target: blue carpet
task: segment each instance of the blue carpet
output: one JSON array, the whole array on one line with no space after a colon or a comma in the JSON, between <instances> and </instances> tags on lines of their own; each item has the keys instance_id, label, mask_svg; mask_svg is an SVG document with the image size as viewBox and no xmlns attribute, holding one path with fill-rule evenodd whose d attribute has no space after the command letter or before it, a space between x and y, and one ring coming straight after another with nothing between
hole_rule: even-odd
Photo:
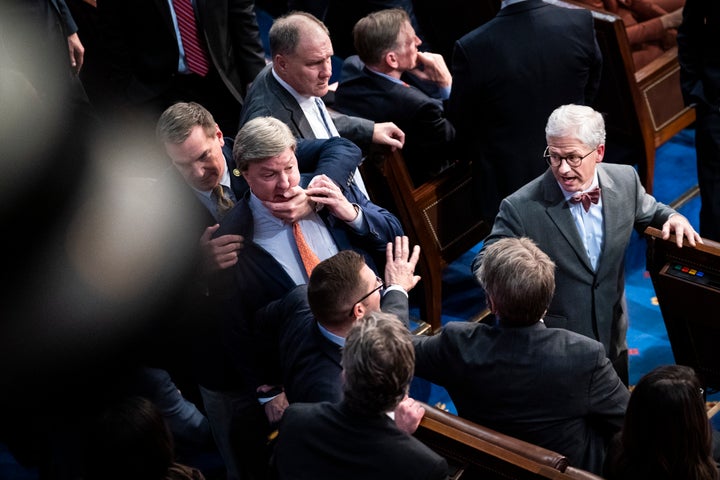
<instances>
[{"instance_id":1,"label":"blue carpet","mask_svg":"<svg viewBox=\"0 0 720 480\"><path fill-rule=\"evenodd\" d=\"M645 240L638 234L634 232L626 256L626 291L630 321L628 333L628 343L630 351L630 384L634 385L642 375L660 365L675 363L650 276L645 269ZM693 130L689 129L681 132L657 150L656 156L654 194L659 201L669 204L697 184L696 162ZM481 291L474 283L470 274L470 263L482 245L479 244L447 268L444 275L443 288L443 322L465 320L478 313L482 305ZM416 378L411 389L411 394L431 405L440 405L453 413L457 413L453 403L446 391L440 387ZM700 200L696 196L678 211L688 218L694 227L698 228ZM413 315L418 315L418 309L413 309Z\"/></svg>"}]
</instances>

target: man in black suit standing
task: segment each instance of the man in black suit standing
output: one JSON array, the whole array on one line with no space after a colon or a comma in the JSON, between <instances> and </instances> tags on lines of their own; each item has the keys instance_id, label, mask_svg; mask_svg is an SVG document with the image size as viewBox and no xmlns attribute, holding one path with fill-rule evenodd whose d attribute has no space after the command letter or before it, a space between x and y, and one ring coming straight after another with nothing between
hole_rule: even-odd
<instances>
[{"instance_id":1,"label":"man in black suit standing","mask_svg":"<svg viewBox=\"0 0 720 480\"><path fill-rule=\"evenodd\" d=\"M695 126L695 141L697 156L698 183L701 195L700 230L702 237L720 241L720 55L717 46L720 41L720 5L716 2L705 2L698 0L687 0L683 12L683 21L678 30L677 40L678 46L678 57L681 68L681 83L684 100L687 105L695 104L697 115Z\"/></svg>"},{"instance_id":2,"label":"man in black suit standing","mask_svg":"<svg viewBox=\"0 0 720 480\"><path fill-rule=\"evenodd\" d=\"M430 337L413 337L416 355L416 374L447 389L461 417L567 456L571 465L600 474L607 442L622 425L629 393L614 369L600 342L564 329L546 327L543 319L555 291L554 262L526 237L501 239L487 247L483 261L476 274L487 295L489 308L497 319L494 325L466 322L449 322L440 334Z\"/></svg>"},{"instance_id":3,"label":"man in black suit standing","mask_svg":"<svg viewBox=\"0 0 720 480\"><path fill-rule=\"evenodd\" d=\"M445 117L443 101L450 97L452 77L441 55L417 51L421 42L411 24L408 14L403 9L389 9L372 13L357 22L353 30L357 55L345 60L342 78L335 95L335 108L341 112L381 122L393 122L405 132L404 157L411 175L416 184L422 183L439 170L446 161L454 158L450 148L455 136L455 128ZM432 96L408 82L428 82L436 95Z\"/></svg>"},{"instance_id":4,"label":"man in black suit standing","mask_svg":"<svg viewBox=\"0 0 720 480\"><path fill-rule=\"evenodd\" d=\"M503 198L542 173L545 167L537 160L545 147L544 128L547 118L556 107L565 104L589 104L597 91L601 72L601 53L596 42L592 16L588 10L563 8L546 3L542 0L504 0L496 17L459 39L455 46L452 63L453 87L448 106L448 117L456 129L459 153L462 158L472 159L477 179L480 205L487 220L493 219Z\"/></svg>"},{"instance_id":5,"label":"man in black suit standing","mask_svg":"<svg viewBox=\"0 0 720 480\"><path fill-rule=\"evenodd\" d=\"M395 423L388 415L407 395L408 387L413 375L414 355L410 334L402 323L393 315L376 312L365 316L348 334L342 356L344 377L343 398L339 403L326 402L310 404L297 403L289 406L280 425L274 459L279 479L399 479L446 479L448 472L447 461L410 435L416 429L425 411L419 404L410 404L405 412L412 421L402 431L398 426L397 411Z\"/></svg>"},{"instance_id":6,"label":"man in black suit standing","mask_svg":"<svg viewBox=\"0 0 720 480\"><path fill-rule=\"evenodd\" d=\"M177 101L196 101L210 110L224 132L232 137L237 132L239 115L246 89L265 64L253 0L226 0L220 1L198 0L101 0L98 4L103 61L107 63L109 81L114 104L131 110L140 109L151 116L153 123L163 110Z\"/></svg>"}]
</instances>

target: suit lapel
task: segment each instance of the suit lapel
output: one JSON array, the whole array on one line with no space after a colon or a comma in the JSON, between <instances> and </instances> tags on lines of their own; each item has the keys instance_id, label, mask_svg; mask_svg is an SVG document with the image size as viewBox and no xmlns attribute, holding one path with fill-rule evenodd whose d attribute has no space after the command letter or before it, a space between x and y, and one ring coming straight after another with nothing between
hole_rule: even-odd
<instances>
[{"instance_id":1,"label":"suit lapel","mask_svg":"<svg viewBox=\"0 0 720 480\"><path fill-rule=\"evenodd\" d=\"M267 72L270 89L280 100L284 108L289 112L291 120L300 134L301 138L316 139L315 135L303 111L295 99L275 78L271 70Z\"/></svg>"},{"instance_id":2,"label":"suit lapel","mask_svg":"<svg viewBox=\"0 0 720 480\"><path fill-rule=\"evenodd\" d=\"M581 238L574 220L570 212L570 209L551 171L549 169L544 175L542 183L543 196L547 206L546 211L548 215L557 228L562 237L566 240L575 253L578 258L588 271L593 272L593 270L586 252L584 244Z\"/></svg>"},{"instance_id":3,"label":"suit lapel","mask_svg":"<svg viewBox=\"0 0 720 480\"><path fill-rule=\"evenodd\" d=\"M618 238L619 232L623 230L623 216L621 210L623 207L623 201L617 194L618 189L615 186L615 181L607 173L601 164L597 165L598 178L598 182L601 188L602 196L603 222L604 222L603 239L599 265L602 265L602 261L609 253L608 248L613 242L607 240L611 239Z\"/></svg>"},{"instance_id":4,"label":"suit lapel","mask_svg":"<svg viewBox=\"0 0 720 480\"><path fill-rule=\"evenodd\" d=\"M175 38L176 36L175 28L172 20L172 16L170 10L170 6L167 0L154 0L155 5L163 19L166 28L171 35Z\"/></svg>"}]
</instances>

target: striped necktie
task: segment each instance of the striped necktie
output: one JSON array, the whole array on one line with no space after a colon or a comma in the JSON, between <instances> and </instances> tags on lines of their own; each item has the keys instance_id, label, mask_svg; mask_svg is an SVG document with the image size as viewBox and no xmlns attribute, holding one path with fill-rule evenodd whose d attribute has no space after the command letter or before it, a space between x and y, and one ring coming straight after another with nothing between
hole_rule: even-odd
<instances>
[{"instance_id":1,"label":"striped necktie","mask_svg":"<svg viewBox=\"0 0 720 480\"><path fill-rule=\"evenodd\" d=\"M219 184L213 188L212 196L213 196L215 200L218 219L222 219L227 213L234 205L233 200L226 194L223 186Z\"/></svg>"},{"instance_id":2,"label":"striped necktie","mask_svg":"<svg viewBox=\"0 0 720 480\"><path fill-rule=\"evenodd\" d=\"M326 112L323 101L319 98L316 97L315 100L316 106L318 110L321 119L326 130L328 134L329 138L331 138L335 136L333 131L329 124L329 120L327 117Z\"/></svg>"},{"instance_id":3,"label":"striped necktie","mask_svg":"<svg viewBox=\"0 0 720 480\"><path fill-rule=\"evenodd\" d=\"M201 76L206 76L209 70L209 62L207 54L201 44L191 0L172 0L172 4L176 14L178 26L188 68L193 72Z\"/></svg>"}]
</instances>

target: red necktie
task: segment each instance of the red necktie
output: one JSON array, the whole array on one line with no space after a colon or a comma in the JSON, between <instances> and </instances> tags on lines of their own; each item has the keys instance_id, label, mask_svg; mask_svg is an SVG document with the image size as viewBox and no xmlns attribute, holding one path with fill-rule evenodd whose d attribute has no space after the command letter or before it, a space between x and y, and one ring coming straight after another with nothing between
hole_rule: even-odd
<instances>
[{"instance_id":1,"label":"red necktie","mask_svg":"<svg viewBox=\"0 0 720 480\"><path fill-rule=\"evenodd\" d=\"M596 204L598 203L600 196L600 187L595 187L595 188L586 192L580 193L574 195L569 199L574 203L581 203L585 211L589 211L591 203Z\"/></svg>"},{"instance_id":2,"label":"red necktie","mask_svg":"<svg viewBox=\"0 0 720 480\"><path fill-rule=\"evenodd\" d=\"M293 229L293 233L298 249L299 253L307 274L309 278L313 270L320 262L320 259L310 247L307 242L303 234L300 226L298 222L292 224Z\"/></svg>"},{"instance_id":3,"label":"red necktie","mask_svg":"<svg viewBox=\"0 0 720 480\"><path fill-rule=\"evenodd\" d=\"M209 72L209 62L207 54L202 46L200 41L191 0L172 0L173 7L175 11L178 23L178 26L188 68L193 72L204 77Z\"/></svg>"}]
</instances>

